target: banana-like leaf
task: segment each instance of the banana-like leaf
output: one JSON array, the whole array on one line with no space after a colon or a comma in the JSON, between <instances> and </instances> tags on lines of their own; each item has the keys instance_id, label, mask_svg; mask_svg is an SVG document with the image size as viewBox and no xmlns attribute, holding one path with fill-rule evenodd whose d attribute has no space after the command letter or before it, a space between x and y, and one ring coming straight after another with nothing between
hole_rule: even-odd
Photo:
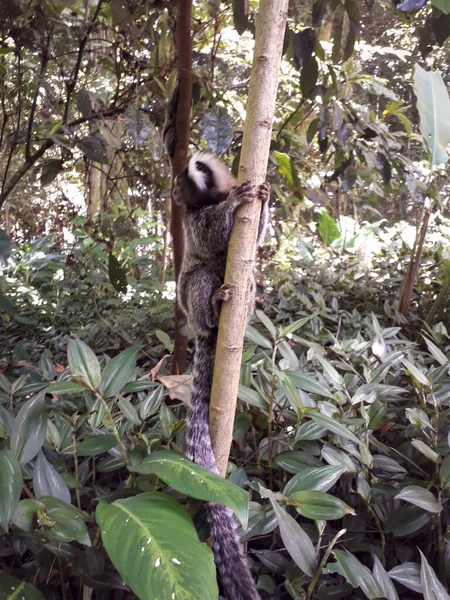
<instances>
[{"instance_id":1,"label":"banana-like leaf","mask_svg":"<svg viewBox=\"0 0 450 600\"><path fill-rule=\"evenodd\" d=\"M414 90L417 97L417 106L420 117L420 130L425 144L429 149L431 156L431 165L437 165L448 162L448 155L446 149L450 142L450 101L447 89L439 72L427 72L416 63L414 73Z\"/></svg>"}]
</instances>

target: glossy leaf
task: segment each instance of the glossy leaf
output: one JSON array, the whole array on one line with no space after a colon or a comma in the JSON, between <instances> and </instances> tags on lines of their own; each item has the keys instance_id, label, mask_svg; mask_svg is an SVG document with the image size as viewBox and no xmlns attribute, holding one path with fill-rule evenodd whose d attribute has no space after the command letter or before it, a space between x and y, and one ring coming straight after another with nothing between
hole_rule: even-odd
<instances>
[{"instance_id":1,"label":"glossy leaf","mask_svg":"<svg viewBox=\"0 0 450 600\"><path fill-rule=\"evenodd\" d=\"M420 576L420 567L417 563L407 562L392 568L388 573L391 578L397 581L406 587L422 595L422 586Z\"/></svg>"},{"instance_id":2,"label":"glossy leaf","mask_svg":"<svg viewBox=\"0 0 450 600\"><path fill-rule=\"evenodd\" d=\"M22 486L22 476L20 464L17 459L11 451L4 449L0 451L0 525L7 533L9 528L9 523L19 502Z\"/></svg>"},{"instance_id":3,"label":"glossy leaf","mask_svg":"<svg viewBox=\"0 0 450 600\"><path fill-rule=\"evenodd\" d=\"M141 600L153 598L162 598L182 600L193 600L199 598L218 598L218 592L212 552L206 545L199 542L196 531L187 512L183 510L173 498L163 493L144 493L131 498L118 500L110 504L102 502L97 506L96 519L101 529L103 542L111 560L125 582Z\"/></svg>"},{"instance_id":4,"label":"glossy leaf","mask_svg":"<svg viewBox=\"0 0 450 600\"><path fill-rule=\"evenodd\" d=\"M450 600L450 596L442 583L438 579L435 572L428 562L422 551L419 550L421 557L421 565L420 576L424 600Z\"/></svg>"},{"instance_id":5,"label":"glossy leaf","mask_svg":"<svg viewBox=\"0 0 450 600\"><path fill-rule=\"evenodd\" d=\"M342 518L347 514L355 515L355 511L341 500L329 494L320 491L304 490L291 494L288 499L290 504L294 506L298 513L307 518L315 520L334 520Z\"/></svg>"},{"instance_id":6,"label":"glossy leaf","mask_svg":"<svg viewBox=\"0 0 450 600\"><path fill-rule=\"evenodd\" d=\"M248 520L248 495L246 491L228 481L188 460L172 451L159 451L150 455L137 465L129 467L130 471L146 474L154 473L177 491L197 499L216 502L227 506L236 513L245 530Z\"/></svg>"},{"instance_id":7,"label":"glossy leaf","mask_svg":"<svg viewBox=\"0 0 450 600\"><path fill-rule=\"evenodd\" d=\"M319 412L314 412L312 411L307 414L311 419L323 427L334 433L343 437L359 445L359 440L354 433L351 432L346 426L342 424L334 418L332 418Z\"/></svg>"},{"instance_id":8,"label":"glossy leaf","mask_svg":"<svg viewBox=\"0 0 450 600\"><path fill-rule=\"evenodd\" d=\"M45 440L47 429L47 413L46 408L45 393L41 392L26 402L22 407L16 416L12 425L10 446L12 451L21 464L25 464L34 458L41 448Z\"/></svg>"},{"instance_id":9,"label":"glossy leaf","mask_svg":"<svg viewBox=\"0 0 450 600\"><path fill-rule=\"evenodd\" d=\"M112 434L100 434L98 435L87 436L82 442L77 445L77 452L78 456L95 456L106 452L117 445L117 438Z\"/></svg>"},{"instance_id":10,"label":"glossy leaf","mask_svg":"<svg viewBox=\"0 0 450 600\"><path fill-rule=\"evenodd\" d=\"M415 505L429 512L438 513L442 511L442 505L438 502L430 491L420 487L411 485L403 488L394 498L398 500L403 500Z\"/></svg>"},{"instance_id":11,"label":"glossy leaf","mask_svg":"<svg viewBox=\"0 0 450 600\"><path fill-rule=\"evenodd\" d=\"M294 476L286 485L283 492L286 497L299 491L308 490L313 490L326 492L338 481L340 477L346 470L344 466L337 465L339 466L332 466L312 468L305 468Z\"/></svg>"},{"instance_id":12,"label":"glossy leaf","mask_svg":"<svg viewBox=\"0 0 450 600\"><path fill-rule=\"evenodd\" d=\"M340 550L332 550L338 563L329 564L327 568L327 572L337 572L344 576L354 589L360 587L367 597L370 599L384 598L383 591L378 583L368 568L361 563L354 555L346 551Z\"/></svg>"},{"instance_id":13,"label":"glossy leaf","mask_svg":"<svg viewBox=\"0 0 450 600\"><path fill-rule=\"evenodd\" d=\"M304 391L316 394L327 398L334 399L334 397L328 389L322 384L317 381L313 376L309 374L301 373L294 371L286 370L279 374L283 377L289 378L295 386Z\"/></svg>"},{"instance_id":14,"label":"glossy leaf","mask_svg":"<svg viewBox=\"0 0 450 600\"><path fill-rule=\"evenodd\" d=\"M413 534L420 530L431 518L432 514L418 507L405 505L389 514L386 524L386 531L390 532L396 537L401 537Z\"/></svg>"},{"instance_id":15,"label":"glossy leaf","mask_svg":"<svg viewBox=\"0 0 450 600\"><path fill-rule=\"evenodd\" d=\"M45 393L57 395L72 394L77 394L81 393L85 390L84 386L74 381L62 381L51 384L45 388Z\"/></svg>"},{"instance_id":16,"label":"glossy leaf","mask_svg":"<svg viewBox=\"0 0 450 600\"><path fill-rule=\"evenodd\" d=\"M277 502L274 495L271 491L260 486L260 493L262 497L269 498L277 518L281 536L284 544L291 557L304 573L312 577L316 567L316 559L315 550L310 538L292 516L285 511Z\"/></svg>"},{"instance_id":17,"label":"glossy leaf","mask_svg":"<svg viewBox=\"0 0 450 600\"><path fill-rule=\"evenodd\" d=\"M41 450L38 455L33 473L33 488L35 497L38 499L44 496L53 496L59 498L70 505L71 499L70 492L62 477L49 462Z\"/></svg>"},{"instance_id":18,"label":"glossy leaf","mask_svg":"<svg viewBox=\"0 0 450 600\"><path fill-rule=\"evenodd\" d=\"M44 598L36 588L27 582L12 576L5 572L1 572L0 575L0 596L1 600L44 600Z\"/></svg>"},{"instance_id":19,"label":"glossy leaf","mask_svg":"<svg viewBox=\"0 0 450 600\"><path fill-rule=\"evenodd\" d=\"M400 600L395 587L391 579L381 563L378 557L374 555L374 561L373 574L375 579L378 583L381 588L382 588L384 597L388 600Z\"/></svg>"},{"instance_id":20,"label":"glossy leaf","mask_svg":"<svg viewBox=\"0 0 450 600\"><path fill-rule=\"evenodd\" d=\"M96 356L92 350L81 340L78 338L74 338L69 340L67 351L68 362L73 376L81 378L84 384L88 386L91 389L95 389L99 386L101 374L100 365Z\"/></svg>"},{"instance_id":21,"label":"glossy leaf","mask_svg":"<svg viewBox=\"0 0 450 600\"><path fill-rule=\"evenodd\" d=\"M100 394L105 398L117 395L133 376L136 368L136 358L140 349L140 345L135 345L125 350L108 362L102 373L99 389Z\"/></svg>"},{"instance_id":22,"label":"glossy leaf","mask_svg":"<svg viewBox=\"0 0 450 600\"><path fill-rule=\"evenodd\" d=\"M341 233L335 221L324 211L320 213L319 222L319 233L322 240L327 247L334 241L341 237Z\"/></svg>"}]
</instances>

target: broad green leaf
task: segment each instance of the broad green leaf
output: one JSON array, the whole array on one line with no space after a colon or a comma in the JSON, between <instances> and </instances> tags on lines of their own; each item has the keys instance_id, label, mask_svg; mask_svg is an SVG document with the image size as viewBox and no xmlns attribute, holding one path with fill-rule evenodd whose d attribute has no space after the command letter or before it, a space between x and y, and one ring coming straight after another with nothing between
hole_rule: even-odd
<instances>
[{"instance_id":1,"label":"broad green leaf","mask_svg":"<svg viewBox=\"0 0 450 600\"><path fill-rule=\"evenodd\" d=\"M439 455L426 444L422 440L416 439L411 439L411 443L416 449L433 462L437 464L439 463L441 459Z\"/></svg>"},{"instance_id":2,"label":"broad green leaf","mask_svg":"<svg viewBox=\"0 0 450 600\"><path fill-rule=\"evenodd\" d=\"M320 213L319 222L319 233L322 240L327 247L334 241L341 237L341 233L338 226L334 220L324 211Z\"/></svg>"},{"instance_id":3,"label":"broad green leaf","mask_svg":"<svg viewBox=\"0 0 450 600\"><path fill-rule=\"evenodd\" d=\"M3 571L0 575L0 596L1 600L44 600L44 598L35 587L25 581L16 578Z\"/></svg>"},{"instance_id":4,"label":"broad green leaf","mask_svg":"<svg viewBox=\"0 0 450 600\"><path fill-rule=\"evenodd\" d=\"M311 467L320 467L321 465L320 461L315 457L306 452L289 450L275 455L275 461L282 469L295 474L302 471L306 468Z\"/></svg>"},{"instance_id":5,"label":"broad green leaf","mask_svg":"<svg viewBox=\"0 0 450 600\"><path fill-rule=\"evenodd\" d=\"M99 391L103 398L108 398L117 395L133 376L136 369L136 358L140 349L141 345L136 345L127 349L109 361L102 373Z\"/></svg>"},{"instance_id":6,"label":"broad green leaf","mask_svg":"<svg viewBox=\"0 0 450 600\"><path fill-rule=\"evenodd\" d=\"M292 558L301 570L308 575L312 577L315 570L317 561L314 547L311 540L294 518L281 507L276 500L274 495L271 491L260 486L260 493L263 498L268 498L271 503L278 521L281 537L286 548Z\"/></svg>"},{"instance_id":7,"label":"broad green leaf","mask_svg":"<svg viewBox=\"0 0 450 600\"><path fill-rule=\"evenodd\" d=\"M91 389L95 389L100 385L101 374L100 365L96 356L92 350L81 340L78 338L74 338L69 340L67 351L68 362L73 376L81 378L84 384L85 384Z\"/></svg>"},{"instance_id":8,"label":"broad green leaf","mask_svg":"<svg viewBox=\"0 0 450 600\"><path fill-rule=\"evenodd\" d=\"M194 600L202 598L214 599L218 598L218 592L212 552L206 545L199 542L196 531L187 512L183 510L173 498L163 493L144 493L130 498L118 500L109 505L101 501L96 510L96 519L101 529L103 542L110 558L123 580L141 600L153 598L184 600Z\"/></svg>"},{"instance_id":9,"label":"broad green leaf","mask_svg":"<svg viewBox=\"0 0 450 600\"><path fill-rule=\"evenodd\" d=\"M296 181L295 172L295 168L291 159L289 155L287 154L275 151L273 152L273 156L276 162L278 172L286 178L286 182L290 190L293 191L296 189Z\"/></svg>"},{"instance_id":10,"label":"broad green leaf","mask_svg":"<svg viewBox=\"0 0 450 600\"><path fill-rule=\"evenodd\" d=\"M340 499L321 491L304 490L293 493L289 497L289 504L292 504L301 515L307 518L315 520L334 520L342 518L347 514L355 515L354 509L347 505Z\"/></svg>"},{"instance_id":11,"label":"broad green leaf","mask_svg":"<svg viewBox=\"0 0 450 600\"><path fill-rule=\"evenodd\" d=\"M375 554L374 559L373 576L383 590L383 596L388 600L400 600L398 595L395 587L391 579L378 558Z\"/></svg>"},{"instance_id":12,"label":"broad green leaf","mask_svg":"<svg viewBox=\"0 0 450 600\"><path fill-rule=\"evenodd\" d=\"M355 434L350 431L347 427L339 422L334 418L332 418L319 412L309 411L308 415L311 419L323 427L334 433L352 441L359 446L360 441Z\"/></svg>"},{"instance_id":13,"label":"broad green leaf","mask_svg":"<svg viewBox=\"0 0 450 600\"><path fill-rule=\"evenodd\" d=\"M128 284L126 270L114 254L110 253L108 259L108 274L109 280L111 284L117 292L122 293L126 293Z\"/></svg>"},{"instance_id":14,"label":"broad green leaf","mask_svg":"<svg viewBox=\"0 0 450 600\"><path fill-rule=\"evenodd\" d=\"M420 129L424 143L430 151L432 165L439 165L448 161L448 156L446 149L450 142L450 101L447 89L439 72L427 72L416 63L414 71L414 89L417 99L417 106L420 118Z\"/></svg>"},{"instance_id":15,"label":"broad green leaf","mask_svg":"<svg viewBox=\"0 0 450 600\"><path fill-rule=\"evenodd\" d=\"M294 371L286 370L282 372L279 372L280 377L289 378L293 384L301 390L319 395L334 400L334 397L328 389L323 384L318 382L311 374L301 373Z\"/></svg>"},{"instance_id":16,"label":"broad green leaf","mask_svg":"<svg viewBox=\"0 0 450 600\"><path fill-rule=\"evenodd\" d=\"M106 452L117 445L117 438L112 434L101 434L97 435L93 435L87 436L82 442L77 445L77 452L78 456L95 456Z\"/></svg>"},{"instance_id":17,"label":"broad green leaf","mask_svg":"<svg viewBox=\"0 0 450 600\"><path fill-rule=\"evenodd\" d=\"M420 549L419 550L421 557L421 567L420 576L424 600L450 600L450 597L442 583L438 579L435 572Z\"/></svg>"},{"instance_id":18,"label":"broad green leaf","mask_svg":"<svg viewBox=\"0 0 450 600\"><path fill-rule=\"evenodd\" d=\"M45 393L57 395L71 394L75 394L83 392L86 387L74 381L62 381L51 384L45 388Z\"/></svg>"},{"instance_id":19,"label":"broad green leaf","mask_svg":"<svg viewBox=\"0 0 450 600\"><path fill-rule=\"evenodd\" d=\"M357 462L351 457L346 453L331 446L324 446L321 453L323 458L329 465L336 466L340 466L344 467L346 471L355 473L359 471L359 467Z\"/></svg>"},{"instance_id":20,"label":"broad green leaf","mask_svg":"<svg viewBox=\"0 0 450 600\"><path fill-rule=\"evenodd\" d=\"M263 324L269 332L274 340L275 341L277 340L278 334L276 326L274 325L270 319L266 316L264 312L260 310L255 310L255 314L258 318Z\"/></svg>"},{"instance_id":21,"label":"broad green leaf","mask_svg":"<svg viewBox=\"0 0 450 600\"><path fill-rule=\"evenodd\" d=\"M121 396L119 396L117 403L122 413L132 424L136 425L140 425L142 422L136 409L134 405L127 399Z\"/></svg>"},{"instance_id":22,"label":"broad green leaf","mask_svg":"<svg viewBox=\"0 0 450 600\"><path fill-rule=\"evenodd\" d=\"M233 138L232 121L231 117L228 113L226 108L220 105L216 105L205 112L202 123L203 134L211 151L219 154L225 152L231 144Z\"/></svg>"},{"instance_id":23,"label":"broad green leaf","mask_svg":"<svg viewBox=\"0 0 450 600\"><path fill-rule=\"evenodd\" d=\"M406 587L422 595L422 586L420 578L420 566L416 563L408 562L397 566L390 570L388 574L391 578L397 581Z\"/></svg>"},{"instance_id":24,"label":"broad green leaf","mask_svg":"<svg viewBox=\"0 0 450 600\"><path fill-rule=\"evenodd\" d=\"M289 496L299 491L308 490L313 490L325 492L329 490L346 470L345 466L337 465L339 466L334 466L311 468L305 468L294 476L286 485L283 492L284 496Z\"/></svg>"},{"instance_id":25,"label":"broad green leaf","mask_svg":"<svg viewBox=\"0 0 450 600\"><path fill-rule=\"evenodd\" d=\"M307 421L298 428L297 433L295 437L295 441L309 441L319 439L324 437L327 433L327 429L316 423L312 421Z\"/></svg>"},{"instance_id":26,"label":"broad green leaf","mask_svg":"<svg viewBox=\"0 0 450 600\"><path fill-rule=\"evenodd\" d=\"M238 397L241 401L257 407L264 410L268 408L268 403L266 399L261 396L257 391L251 388L245 386L239 383L238 393Z\"/></svg>"},{"instance_id":27,"label":"broad green leaf","mask_svg":"<svg viewBox=\"0 0 450 600\"><path fill-rule=\"evenodd\" d=\"M155 334L157 338L164 346L168 352L172 353L174 348L174 343L166 332L163 331L158 329L159 330L155 330Z\"/></svg>"},{"instance_id":28,"label":"broad green leaf","mask_svg":"<svg viewBox=\"0 0 450 600\"><path fill-rule=\"evenodd\" d=\"M450 486L450 455L448 455L444 460L440 468L440 476L441 484L443 488L449 488Z\"/></svg>"},{"instance_id":29,"label":"broad green leaf","mask_svg":"<svg viewBox=\"0 0 450 600\"><path fill-rule=\"evenodd\" d=\"M46 460L44 453L40 451L37 458L33 473L33 489L35 497L38 499L44 496L53 496L59 498L70 505L71 499L70 492L62 477L50 463Z\"/></svg>"},{"instance_id":30,"label":"broad green leaf","mask_svg":"<svg viewBox=\"0 0 450 600\"><path fill-rule=\"evenodd\" d=\"M432 514L418 507L414 506L404 505L389 514L386 524L386 531L391 533L396 537L401 537L408 536L420 530L431 519Z\"/></svg>"},{"instance_id":31,"label":"broad green leaf","mask_svg":"<svg viewBox=\"0 0 450 600\"><path fill-rule=\"evenodd\" d=\"M242 524L246 530L248 519L248 495L246 491L228 481L188 460L172 451L159 451L150 455L137 465L129 467L130 471L146 474L154 473L166 483L178 491L189 496L202 500L215 502L226 505L235 512Z\"/></svg>"},{"instance_id":32,"label":"broad green leaf","mask_svg":"<svg viewBox=\"0 0 450 600\"><path fill-rule=\"evenodd\" d=\"M442 511L442 505L437 501L432 493L428 490L417 486L411 485L403 488L394 498L398 500L404 500L429 512L438 513Z\"/></svg>"},{"instance_id":33,"label":"broad green leaf","mask_svg":"<svg viewBox=\"0 0 450 600\"><path fill-rule=\"evenodd\" d=\"M40 502L27 498L20 501L12 517L12 523L18 527L26 531L31 531L36 529L36 513L38 509L45 510L45 506Z\"/></svg>"},{"instance_id":34,"label":"broad green leaf","mask_svg":"<svg viewBox=\"0 0 450 600\"><path fill-rule=\"evenodd\" d=\"M12 426L10 444L11 450L17 458L21 464L25 464L34 458L42 446L46 437L47 427L47 419L45 393L41 392L26 402L22 407L16 416Z\"/></svg>"},{"instance_id":35,"label":"broad green leaf","mask_svg":"<svg viewBox=\"0 0 450 600\"><path fill-rule=\"evenodd\" d=\"M423 338L427 346L430 353L437 362L441 365L447 365L449 361L446 355L426 336L422 335Z\"/></svg>"},{"instance_id":36,"label":"broad green leaf","mask_svg":"<svg viewBox=\"0 0 450 600\"><path fill-rule=\"evenodd\" d=\"M431 4L435 6L447 15L450 14L450 0L431 0Z\"/></svg>"},{"instance_id":37,"label":"broad green leaf","mask_svg":"<svg viewBox=\"0 0 450 600\"><path fill-rule=\"evenodd\" d=\"M264 348L272 350L272 343L262 334L254 327L250 325L247 325L245 334L245 338L256 344Z\"/></svg>"},{"instance_id":38,"label":"broad green leaf","mask_svg":"<svg viewBox=\"0 0 450 600\"><path fill-rule=\"evenodd\" d=\"M17 459L11 451L4 449L0 451L0 525L7 533L9 528L9 523L19 502L22 486L22 476L20 464Z\"/></svg>"},{"instance_id":39,"label":"broad green leaf","mask_svg":"<svg viewBox=\"0 0 450 600\"><path fill-rule=\"evenodd\" d=\"M313 313L294 322L281 329L280 336L281 337L288 335L293 333L302 327L313 318L318 315L317 313Z\"/></svg>"},{"instance_id":40,"label":"broad green leaf","mask_svg":"<svg viewBox=\"0 0 450 600\"><path fill-rule=\"evenodd\" d=\"M47 520L40 520L42 527L40 531L44 533L51 540L66 542L77 541L86 546L90 546L91 544L87 528L85 523L80 516L69 509L72 507L62 508L56 508L46 509L45 514Z\"/></svg>"},{"instance_id":41,"label":"broad green leaf","mask_svg":"<svg viewBox=\"0 0 450 600\"><path fill-rule=\"evenodd\" d=\"M405 367L416 381L422 385L430 386L430 382L424 373L417 367L407 359L403 359L403 363Z\"/></svg>"},{"instance_id":42,"label":"broad green leaf","mask_svg":"<svg viewBox=\"0 0 450 600\"><path fill-rule=\"evenodd\" d=\"M378 583L368 568L361 563L354 555L346 551L340 550L332 550L338 563L329 564L325 571L329 573L337 572L344 576L354 589L360 587L361 589L369 599L384 598L383 591Z\"/></svg>"}]
</instances>

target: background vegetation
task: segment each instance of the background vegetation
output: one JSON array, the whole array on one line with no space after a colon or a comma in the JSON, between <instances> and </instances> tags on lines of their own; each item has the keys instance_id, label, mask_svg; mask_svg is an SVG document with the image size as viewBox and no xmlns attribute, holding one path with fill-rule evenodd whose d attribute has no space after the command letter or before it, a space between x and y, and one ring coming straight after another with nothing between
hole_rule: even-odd
<instances>
[{"instance_id":1,"label":"background vegetation","mask_svg":"<svg viewBox=\"0 0 450 600\"><path fill-rule=\"evenodd\" d=\"M190 374L172 374L174 281L170 231L170 172L161 141L164 106L176 82L176 3L168 1L96 0L2 0L0 30L0 260L0 599L65 600L216 598L218 591L201 501L214 499L230 505L243 525L242 537L263 599L411 598L447 599L450 574L450 353L449 322L450 254L449 184L445 150L448 97L432 85L420 86L435 129L424 149L413 87L413 65L440 72L449 88L450 2L407 0L396 7L390 0L294 1L290 7L268 175L272 188L270 237L260 252L258 311L247 332L228 484L182 459L185 404L189 394ZM194 2L192 32L194 40L192 146L217 152L236 170L241 141L257 2Z\"/></svg>"}]
</instances>

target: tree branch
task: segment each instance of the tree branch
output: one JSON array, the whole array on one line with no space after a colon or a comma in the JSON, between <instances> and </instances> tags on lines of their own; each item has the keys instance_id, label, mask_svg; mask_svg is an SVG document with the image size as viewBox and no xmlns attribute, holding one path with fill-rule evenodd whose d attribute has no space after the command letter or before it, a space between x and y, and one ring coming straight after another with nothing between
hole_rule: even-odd
<instances>
[{"instance_id":1,"label":"tree branch","mask_svg":"<svg viewBox=\"0 0 450 600\"><path fill-rule=\"evenodd\" d=\"M229 244L225 281L234 290L231 301L222 305L220 320L210 407L211 436L219 473L225 475L231 443L242 355L243 340L246 324L250 286L254 262L260 207L256 201L239 209ZM243 139L238 181L250 178L256 184L260 184L265 180L270 144L286 19L289 0L260 0L257 22L255 48L247 105L247 113Z\"/></svg>"}]
</instances>

